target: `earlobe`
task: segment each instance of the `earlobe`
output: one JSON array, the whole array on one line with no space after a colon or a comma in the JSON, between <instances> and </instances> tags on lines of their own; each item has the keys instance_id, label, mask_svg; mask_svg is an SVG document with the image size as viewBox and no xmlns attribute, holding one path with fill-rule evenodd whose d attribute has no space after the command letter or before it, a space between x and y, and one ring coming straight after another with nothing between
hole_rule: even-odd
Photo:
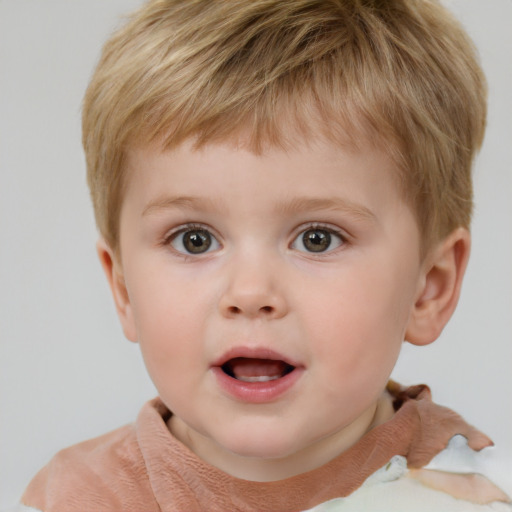
<instances>
[{"instance_id":1,"label":"earlobe","mask_svg":"<svg viewBox=\"0 0 512 512\"><path fill-rule=\"evenodd\" d=\"M101 237L96 244L97 253L106 276L112 293L118 315L125 335L127 339L133 342L137 342L137 335L129 296L120 264L109 244Z\"/></svg>"},{"instance_id":2,"label":"earlobe","mask_svg":"<svg viewBox=\"0 0 512 512\"><path fill-rule=\"evenodd\" d=\"M405 335L405 340L416 345L426 345L436 340L455 310L459 297L463 279L470 253L470 235L467 229L457 228L434 248L425 259L425 266L421 278L417 295Z\"/></svg>"}]
</instances>

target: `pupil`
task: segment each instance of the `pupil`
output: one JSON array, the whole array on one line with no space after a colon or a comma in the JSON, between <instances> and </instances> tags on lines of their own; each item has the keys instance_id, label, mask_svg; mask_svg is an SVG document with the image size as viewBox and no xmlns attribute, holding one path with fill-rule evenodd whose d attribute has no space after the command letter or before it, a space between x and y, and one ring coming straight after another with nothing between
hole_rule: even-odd
<instances>
[{"instance_id":1,"label":"pupil","mask_svg":"<svg viewBox=\"0 0 512 512\"><path fill-rule=\"evenodd\" d=\"M331 242L331 237L330 233L324 230L309 230L304 233L303 237L303 241L304 245L309 251L314 252L321 252L326 250L330 246Z\"/></svg>"},{"instance_id":2,"label":"pupil","mask_svg":"<svg viewBox=\"0 0 512 512\"><path fill-rule=\"evenodd\" d=\"M207 231L201 230L197 230L195 231L189 231L184 234L184 239L183 243L188 252L198 254L207 251L211 244L211 239L210 235Z\"/></svg>"}]
</instances>

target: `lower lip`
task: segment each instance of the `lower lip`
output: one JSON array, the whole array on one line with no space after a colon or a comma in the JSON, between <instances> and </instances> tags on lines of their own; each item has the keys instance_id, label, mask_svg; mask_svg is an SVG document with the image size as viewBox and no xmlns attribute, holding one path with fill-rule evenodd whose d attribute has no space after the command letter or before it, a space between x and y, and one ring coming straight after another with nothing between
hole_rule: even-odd
<instances>
[{"instance_id":1,"label":"lower lip","mask_svg":"<svg viewBox=\"0 0 512 512\"><path fill-rule=\"evenodd\" d=\"M213 367L212 370L221 388L232 397L240 401L251 403L268 403L277 400L295 385L304 371L300 368L296 368L288 374L280 378L264 382L246 382L238 380L229 376L219 367Z\"/></svg>"}]
</instances>

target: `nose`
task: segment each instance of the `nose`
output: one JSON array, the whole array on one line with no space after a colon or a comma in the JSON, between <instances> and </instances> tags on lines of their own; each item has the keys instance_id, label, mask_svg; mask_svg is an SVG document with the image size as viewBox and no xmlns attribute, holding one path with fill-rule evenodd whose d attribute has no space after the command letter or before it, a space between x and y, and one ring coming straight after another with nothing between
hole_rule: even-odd
<instances>
[{"instance_id":1,"label":"nose","mask_svg":"<svg viewBox=\"0 0 512 512\"><path fill-rule=\"evenodd\" d=\"M241 261L231 263L227 272L228 276L227 283L219 303L219 307L222 315L228 318L244 317L249 318L278 319L286 315L288 311L288 306L282 285L282 277L269 260L250 258L246 258Z\"/></svg>"}]
</instances>

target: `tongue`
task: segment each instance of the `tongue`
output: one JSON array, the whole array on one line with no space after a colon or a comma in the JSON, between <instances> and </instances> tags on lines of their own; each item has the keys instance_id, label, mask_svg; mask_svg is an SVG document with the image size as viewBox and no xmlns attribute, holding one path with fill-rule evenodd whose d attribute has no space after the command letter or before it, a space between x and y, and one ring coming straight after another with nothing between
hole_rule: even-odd
<instances>
[{"instance_id":1,"label":"tongue","mask_svg":"<svg viewBox=\"0 0 512 512\"><path fill-rule=\"evenodd\" d=\"M236 379L248 382L263 382L278 379L285 375L289 370L291 366L280 360L237 358L230 361L229 365L231 372Z\"/></svg>"}]
</instances>

